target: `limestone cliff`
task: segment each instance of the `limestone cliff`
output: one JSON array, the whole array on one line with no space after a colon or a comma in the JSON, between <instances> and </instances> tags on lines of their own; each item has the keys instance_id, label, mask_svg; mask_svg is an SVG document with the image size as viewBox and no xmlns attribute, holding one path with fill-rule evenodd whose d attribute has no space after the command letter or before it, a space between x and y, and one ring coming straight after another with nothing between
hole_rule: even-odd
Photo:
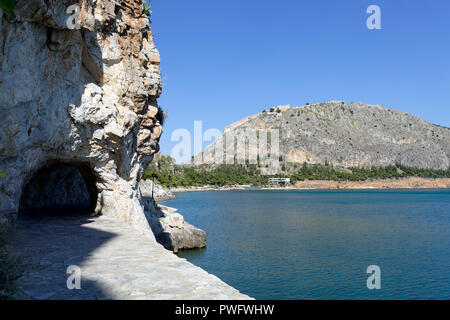
<instances>
[{"instance_id":1,"label":"limestone cliff","mask_svg":"<svg viewBox=\"0 0 450 320\"><path fill-rule=\"evenodd\" d=\"M161 132L161 113L156 102L162 88L159 69L160 57L154 44L148 17L143 13L144 1L132 0L29 0L18 2L16 10L17 19L10 23L0 9L0 170L6 171L0 182L0 211L16 213L30 192L23 192L41 169L52 170L54 165L71 165L81 172L90 195L92 208L103 214L120 216L141 231L150 230L144 214L138 183L144 168L159 148L158 143ZM79 13L75 29L68 24L74 11ZM40 187L38 183L30 189Z\"/></svg>"},{"instance_id":2,"label":"limestone cliff","mask_svg":"<svg viewBox=\"0 0 450 320\"><path fill-rule=\"evenodd\" d=\"M389 109L358 103L347 103L336 101L291 108L284 106L274 107L256 115L246 118L226 128L225 133L235 132L237 136L241 136L250 130L258 130L269 131L276 128L279 132L279 152L282 162L301 164L305 162L309 163L324 164L328 163L340 168L359 167L380 167L398 164L410 167L448 170L450 166L450 129L432 124L418 117L393 109ZM209 147L201 154L196 156L195 162L213 163L216 149L226 145L225 134Z\"/></svg>"}]
</instances>

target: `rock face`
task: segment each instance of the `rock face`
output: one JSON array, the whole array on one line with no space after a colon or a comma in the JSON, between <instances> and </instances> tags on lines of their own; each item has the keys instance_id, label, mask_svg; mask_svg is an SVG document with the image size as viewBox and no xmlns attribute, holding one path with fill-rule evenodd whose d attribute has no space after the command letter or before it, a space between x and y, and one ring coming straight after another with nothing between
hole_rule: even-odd
<instances>
[{"instance_id":1,"label":"rock face","mask_svg":"<svg viewBox=\"0 0 450 320\"><path fill-rule=\"evenodd\" d=\"M450 166L450 128L433 125L422 119L400 111L357 103L347 104L343 102L334 101L330 102L292 108L285 106L274 107L261 113L244 119L228 127L224 133L236 132L236 136L241 136L250 130L255 129L266 131L278 128L280 137L279 150L283 161L290 163L332 164L336 167L348 168L353 167L380 167L398 164L410 167L448 170ZM214 163L215 149L225 144L226 137L222 136L202 153L195 158L195 163L204 162Z\"/></svg>"},{"instance_id":2,"label":"rock face","mask_svg":"<svg viewBox=\"0 0 450 320\"><path fill-rule=\"evenodd\" d=\"M148 17L143 13L143 1L133 0L80 0L30 0L18 2L16 10L17 19L11 23L0 10L0 148L0 170L7 170L0 180L0 211L17 213L22 203L33 206L33 193L44 181L38 181L43 169L65 164L69 171L60 170L61 181L67 180L70 170L79 170L89 191L91 207L105 215L119 216L141 231L150 231L145 216L138 184L144 168L158 150L158 143L161 132L161 113L156 101L162 89L159 69L160 57L154 45ZM81 184L79 177L72 180L73 186L65 186L68 190ZM53 181L57 181L58 171L53 173ZM67 21L76 22L74 30L71 24Z\"/></svg>"},{"instance_id":3,"label":"rock face","mask_svg":"<svg viewBox=\"0 0 450 320\"><path fill-rule=\"evenodd\" d=\"M202 248L206 246L206 232L193 226L184 220L183 216L178 213L176 209L154 203L151 198L145 198L145 212L150 225L157 241L167 249L176 252L183 249L187 249Z\"/></svg>"}]
</instances>

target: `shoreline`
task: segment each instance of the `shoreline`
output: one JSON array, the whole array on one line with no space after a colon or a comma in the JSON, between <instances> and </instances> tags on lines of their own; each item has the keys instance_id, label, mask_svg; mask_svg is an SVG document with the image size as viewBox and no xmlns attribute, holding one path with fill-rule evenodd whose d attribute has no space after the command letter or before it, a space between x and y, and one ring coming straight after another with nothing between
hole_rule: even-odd
<instances>
[{"instance_id":1,"label":"shoreline","mask_svg":"<svg viewBox=\"0 0 450 320\"><path fill-rule=\"evenodd\" d=\"M167 189L170 193L175 194L179 193L192 192L221 191L246 190L284 190L288 191L303 190L389 190L412 189L450 189L450 178L440 178L436 179L412 177L411 178L399 179L378 180L360 181L345 181L341 182L337 181L313 180L297 181L294 185L282 187L254 187L246 185L239 185L218 187L212 186L196 186L171 188Z\"/></svg>"}]
</instances>

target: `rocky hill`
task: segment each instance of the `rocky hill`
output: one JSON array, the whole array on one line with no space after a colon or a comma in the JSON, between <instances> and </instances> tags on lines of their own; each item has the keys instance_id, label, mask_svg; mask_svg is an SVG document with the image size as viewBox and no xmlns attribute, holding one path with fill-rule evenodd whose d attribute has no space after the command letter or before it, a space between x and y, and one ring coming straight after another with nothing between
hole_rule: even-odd
<instances>
[{"instance_id":1,"label":"rocky hill","mask_svg":"<svg viewBox=\"0 0 450 320\"><path fill-rule=\"evenodd\" d=\"M281 106L275 107L244 119L226 128L225 134L232 132L241 134L252 129L266 130L279 129L280 141L280 158L283 163L291 163L330 164L336 167L348 168L353 167L380 167L399 164L409 167L447 170L450 165L450 128L430 124L425 120L401 111L358 103L347 104L340 101L329 102L297 107ZM195 158L195 162L214 162L215 150L217 144L225 139L224 135Z\"/></svg>"}]
</instances>

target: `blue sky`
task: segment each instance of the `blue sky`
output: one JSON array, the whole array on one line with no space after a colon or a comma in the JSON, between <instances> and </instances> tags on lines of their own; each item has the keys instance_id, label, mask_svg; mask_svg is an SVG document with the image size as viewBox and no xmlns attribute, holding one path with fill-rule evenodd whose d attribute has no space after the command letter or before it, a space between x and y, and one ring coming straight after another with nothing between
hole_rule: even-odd
<instances>
[{"instance_id":1,"label":"blue sky","mask_svg":"<svg viewBox=\"0 0 450 320\"><path fill-rule=\"evenodd\" d=\"M332 100L355 101L395 108L424 118L430 122L450 127L450 0L413 1L409 0L370 1L358 0L316 0L312 1L290 0L267 1L263 0L152 0L152 26L156 45L160 52L163 90L159 103L169 114L161 141L161 151L169 155L174 144L169 139L174 129L183 128L193 131L193 121L202 119L204 129L215 128L223 130L225 126L269 107L282 104L301 105ZM382 30L369 30L366 26L368 6L373 4L381 8Z\"/></svg>"}]
</instances>

